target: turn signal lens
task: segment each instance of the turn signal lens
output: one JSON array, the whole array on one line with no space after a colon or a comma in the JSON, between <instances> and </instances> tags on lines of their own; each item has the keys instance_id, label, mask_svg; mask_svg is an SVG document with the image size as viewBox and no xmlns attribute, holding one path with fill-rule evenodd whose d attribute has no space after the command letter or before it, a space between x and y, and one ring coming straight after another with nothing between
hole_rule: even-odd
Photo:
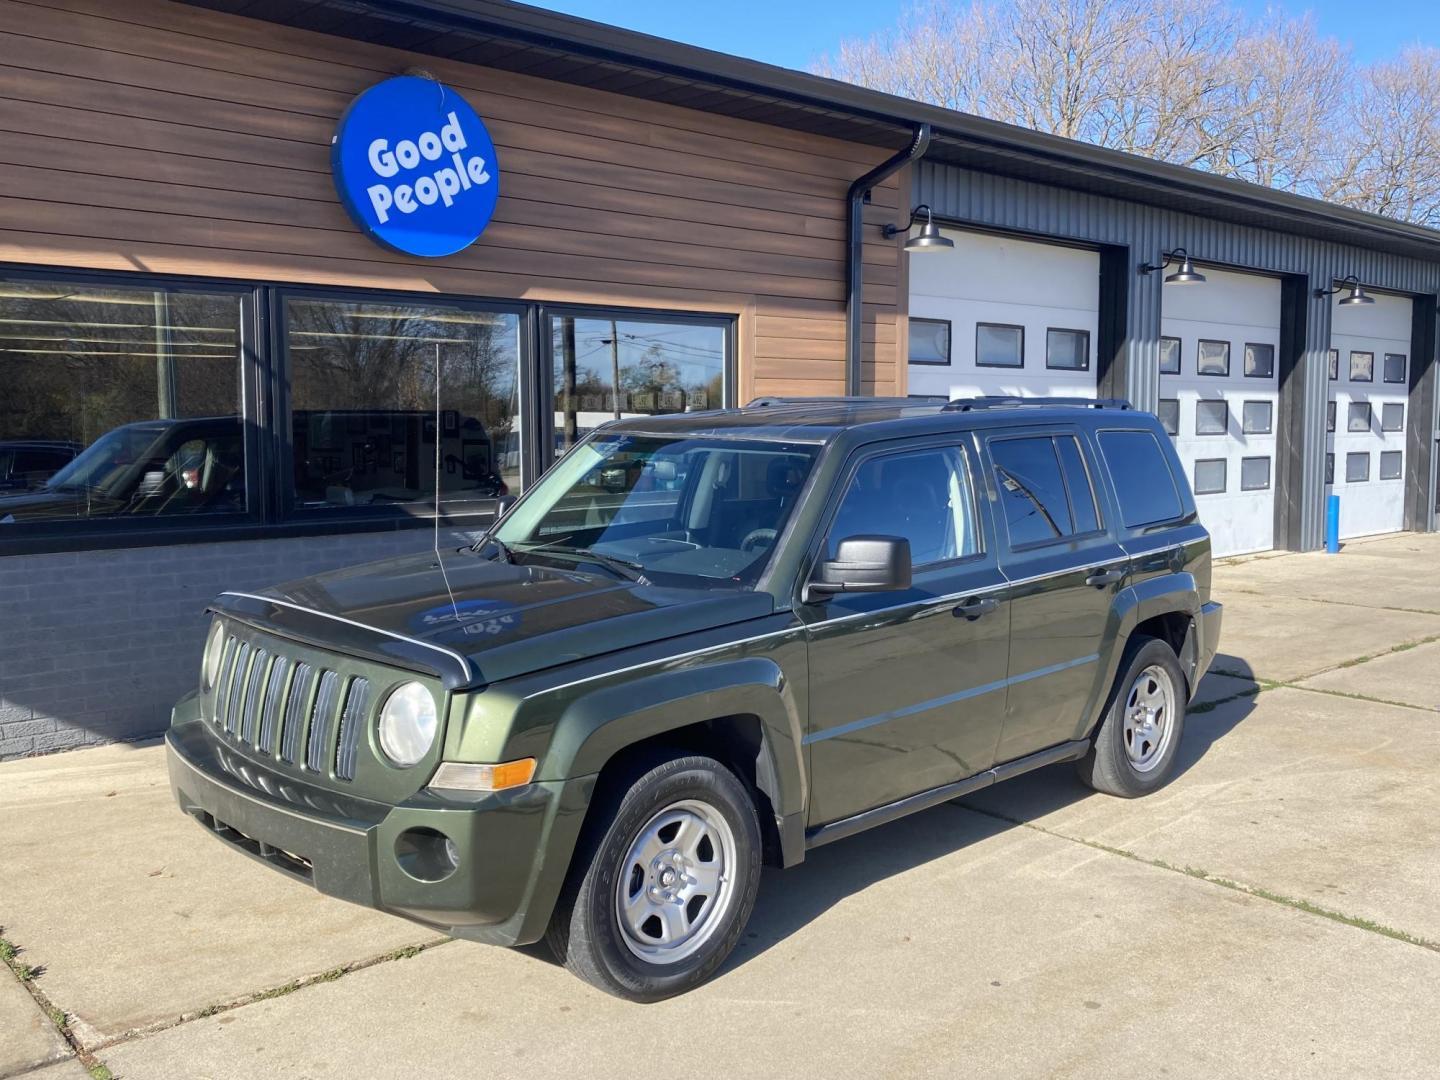
<instances>
[{"instance_id":1,"label":"turn signal lens","mask_svg":"<svg viewBox=\"0 0 1440 1080\"><path fill-rule=\"evenodd\" d=\"M526 785L532 780L537 765L534 758L527 758L498 764L442 763L428 786L433 790L445 790L469 792L492 792Z\"/></svg>"}]
</instances>

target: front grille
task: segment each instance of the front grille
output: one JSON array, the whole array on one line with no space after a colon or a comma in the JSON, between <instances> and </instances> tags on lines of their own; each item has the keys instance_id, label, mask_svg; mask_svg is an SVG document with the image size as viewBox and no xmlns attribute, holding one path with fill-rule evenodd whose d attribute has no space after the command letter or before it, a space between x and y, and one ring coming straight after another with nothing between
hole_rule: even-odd
<instances>
[{"instance_id":1,"label":"front grille","mask_svg":"<svg viewBox=\"0 0 1440 1080\"><path fill-rule=\"evenodd\" d=\"M337 671L319 667L241 639L231 633L224 642L219 674L212 692L212 718L215 727L259 753L274 756L288 765L301 764L306 771L324 774L331 770L337 779L349 781L355 778L358 750L372 700L370 682L361 676L347 678Z\"/></svg>"}]
</instances>

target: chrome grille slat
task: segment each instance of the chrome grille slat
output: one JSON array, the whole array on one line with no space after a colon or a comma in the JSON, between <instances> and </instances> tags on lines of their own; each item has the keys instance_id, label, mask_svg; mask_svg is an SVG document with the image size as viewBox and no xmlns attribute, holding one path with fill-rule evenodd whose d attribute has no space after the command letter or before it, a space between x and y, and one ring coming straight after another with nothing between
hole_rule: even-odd
<instances>
[{"instance_id":1,"label":"chrome grille slat","mask_svg":"<svg viewBox=\"0 0 1440 1080\"><path fill-rule=\"evenodd\" d=\"M231 675L227 696L225 730L234 735L239 724L243 690L248 676L252 646L247 642L241 644L238 651L234 669Z\"/></svg>"},{"instance_id":2,"label":"chrome grille slat","mask_svg":"<svg viewBox=\"0 0 1440 1080\"><path fill-rule=\"evenodd\" d=\"M258 739L256 745L259 750L267 754L274 753L277 721L281 713L291 661L289 657L277 655L272 666L269 678L266 685Z\"/></svg>"},{"instance_id":3,"label":"chrome grille slat","mask_svg":"<svg viewBox=\"0 0 1440 1080\"><path fill-rule=\"evenodd\" d=\"M281 759L289 764L295 762L306 722L314 680L314 668L305 662L297 662L284 711L281 738Z\"/></svg>"},{"instance_id":4,"label":"chrome grille slat","mask_svg":"<svg viewBox=\"0 0 1440 1080\"><path fill-rule=\"evenodd\" d=\"M236 637L232 634L227 636L222 651L222 657L215 686L212 691L214 705L212 718L217 726L224 727L230 680L233 674L233 664L238 645Z\"/></svg>"},{"instance_id":5,"label":"chrome grille slat","mask_svg":"<svg viewBox=\"0 0 1440 1080\"><path fill-rule=\"evenodd\" d=\"M255 650L245 688L245 693L241 717L238 725L240 739L247 743L253 743L255 738L260 708L260 691L268 671L269 654L266 649L260 648Z\"/></svg>"},{"instance_id":6,"label":"chrome grille slat","mask_svg":"<svg viewBox=\"0 0 1440 1080\"><path fill-rule=\"evenodd\" d=\"M340 720L340 730L335 769L337 778L345 780L354 780L359 737L367 718L370 694L370 683L366 678L357 677L350 682L343 711Z\"/></svg>"},{"instance_id":7,"label":"chrome grille slat","mask_svg":"<svg viewBox=\"0 0 1440 1080\"><path fill-rule=\"evenodd\" d=\"M308 734L305 765L310 771L319 773L325 771L330 741L339 704L341 681L339 673L326 669L321 675Z\"/></svg>"}]
</instances>

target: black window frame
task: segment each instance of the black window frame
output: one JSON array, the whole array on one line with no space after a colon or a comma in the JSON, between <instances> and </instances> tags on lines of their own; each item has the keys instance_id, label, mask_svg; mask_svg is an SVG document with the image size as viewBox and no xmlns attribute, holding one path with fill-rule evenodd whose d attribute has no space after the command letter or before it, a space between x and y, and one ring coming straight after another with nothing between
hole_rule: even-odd
<instances>
[{"instance_id":1,"label":"black window frame","mask_svg":"<svg viewBox=\"0 0 1440 1080\"><path fill-rule=\"evenodd\" d=\"M1240 467L1240 492L1270 490L1272 485L1273 467L1273 462L1271 457L1267 455L1253 455L1242 457ZM1246 464L1253 462L1264 462L1266 467L1265 480L1264 484L1252 486L1246 483L1245 470Z\"/></svg>"},{"instance_id":2,"label":"black window frame","mask_svg":"<svg viewBox=\"0 0 1440 1080\"><path fill-rule=\"evenodd\" d=\"M1229 425L1230 417L1229 400L1225 398L1196 398L1194 433L1196 437L1223 437L1229 434ZM1219 431L1210 431L1202 430L1200 422L1201 407L1207 405L1219 405L1223 411L1223 425Z\"/></svg>"},{"instance_id":3,"label":"black window frame","mask_svg":"<svg viewBox=\"0 0 1440 1080\"><path fill-rule=\"evenodd\" d=\"M1166 434L1173 438L1178 437L1180 425L1180 398L1158 398L1156 416ZM1173 405L1174 425L1174 431L1165 426L1165 418L1161 415L1159 407L1168 404Z\"/></svg>"},{"instance_id":4,"label":"black window frame","mask_svg":"<svg viewBox=\"0 0 1440 1080\"><path fill-rule=\"evenodd\" d=\"M1404 451L1396 448L1391 450L1381 450L1379 454L1379 461L1377 473L1377 481L1398 480L1404 480ZM1399 469L1394 476L1385 475L1385 466L1387 459L1393 459L1398 457L1400 461Z\"/></svg>"},{"instance_id":5,"label":"black window frame","mask_svg":"<svg viewBox=\"0 0 1440 1080\"><path fill-rule=\"evenodd\" d=\"M907 327L912 327L918 323L926 323L944 326L946 347L944 360L916 360L911 356L907 344L907 364L928 367L951 367L953 362L953 320L923 316L907 316Z\"/></svg>"},{"instance_id":6,"label":"black window frame","mask_svg":"<svg viewBox=\"0 0 1440 1080\"><path fill-rule=\"evenodd\" d=\"M1375 353L1371 350L1351 350L1348 377L1348 381L1354 383L1374 383L1374 365ZM1355 371L1355 360L1356 356L1368 356L1370 360L1370 374L1364 378L1357 377Z\"/></svg>"},{"instance_id":7,"label":"black window frame","mask_svg":"<svg viewBox=\"0 0 1440 1080\"><path fill-rule=\"evenodd\" d=\"M1244 347L1244 355L1242 361L1242 376L1248 378L1254 378L1273 379L1275 375L1275 359L1276 349L1273 344L1260 342L1245 342ZM1268 350L1269 358L1269 370L1262 374L1249 371L1250 364L1251 350Z\"/></svg>"},{"instance_id":8,"label":"black window frame","mask_svg":"<svg viewBox=\"0 0 1440 1080\"><path fill-rule=\"evenodd\" d=\"M1334 482L1335 459L1336 455L1333 451L1327 451L1325 457L1325 478L1324 482L1325 486L1333 486Z\"/></svg>"},{"instance_id":9,"label":"black window frame","mask_svg":"<svg viewBox=\"0 0 1440 1080\"><path fill-rule=\"evenodd\" d=\"M1327 401L1326 418L1326 429L1328 435L1337 431L1338 413L1338 403L1337 399L1331 398Z\"/></svg>"},{"instance_id":10,"label":"black window frame","mask_svg":"<svg viewBox=\"0 0 1440 1080\"><path fill-rule=\"evenodd\" d=\"M1346 474L1345 483L1365 483L1370 481L1370 451L1346 451ZM1364 458L1365 462L1365 475L1358 479L1351 480L1349 467L1351 459Z\"/></svg>"},{"instance_id":11,"label":"black window frame","mask_svg":"<svg viewBox=\"0 0 1440 1080\"><path fill-rule=\"evenodd\" d=\"M1230 341L1215 339L1198 339L1196 350L1196 376L1220 378L1229 378L1231 371L1233 345ZM1201 354L1205 345L1223 345L1225 350L1224 356L1225 364L1223 371L1203 371L1201 365Z\"/></svg>"},{"instance_id":12,"label":"black window frame","mask_svg":"<svg viewBox=\"0 0 1440 1080\"><path fill-rule=\"evenodd\" d=\"M1075 372L1089 372L1091 368L1091 335L1089 330L1076 328L1060 327L1047 327L1046 334L1045 366L1047 370ZM1050 336L1057 333L1078 335L1082 342L1083 348L1082 353L1083 361L1081 366L1075 367L1060 365L1055 365L1050 362ZM1023 354L1023 332L1022 334L1022 356Z\"/></svg>"},{"instance_id":13,"label":"black window frame","mask_svg":"<svg viewBox=\"0 0 1440 1080\"><path fill-rule=\"evenodd\" d=\"M1328 377L1331 382L1339 382L1339 364L1340 350L1336 348L1327 349L1328 369Z\"/></svg>"},{"instance_id":14,"label":"black window frame","mask_svg":"<svg viewBox=\"0 0 1440 1080\"><path fill-rule=\"evenodd\" d=\"M1274 421L1275 403L1269 399L1250 399L1242 401L1241 430L1242 434L1267 435L1274 434ZM1248 412L1251 405L1265 406L1267 410L1267 426L1262 429L1251 429L1248 424Z\"/></svg>"},{"instance_id":15,"label":"black window frame","mask_svg":"<svg viewBox=\"0 0 1440 1080\"><path fill-rule=\"evenodd\" d=\"M1406 402L1381 402L1381 431L1388 433L1405 432L1405 424ZM1389 426L1386 422L1386 415L1392 411L1399 409L1399 423L1395 426Z\"/></svg>"},{"instance_id":16,"label":"black window frame","mask_svg":"<svg viewBox=\"0 0 1440 1080\"><path fill-rule=\"evenodd\" d=\"M1383 353L1382 368L1382 379L1383 383L1394 385L1405 385L1408 378L1408 354L1392 353ZM1400 363L1400 376L1397 380L1389 378L1390 360L1398 359Z\"/></svg>"},{"instance_id":17,"label":"black window frame","mask_svg":"<svg viewBox=\"0 0 1440 1080\"><path fill-rule=\"evenodd\" d=\"M997 370L1019 371L1025 369L1026 334L1024 325L977 321L975 332L975 366ZM980 360L980 331L987 328L991 329L1010 330L1019 331L1019 364L1006 364L984 363Z\"/></svg>"},{"instance_id":18,"label":"black window frame","mask_svg":"<svg viewBox=\"0 0 1440 1080\"><path fill-rule=\"evenodd\" d=\"M283 346L282 304L285 297L364 303L391 303L433 307L455 305L471 309L519 313L519 370L521 481L527 490L554 460L553 371L549 338L543 331L546 314L713 325L724 329L722 406L736 404L738 312L559 303L377 288L307 285L303 283L0 263L0 282L177 291L240 297L240 410L245 429L245 512L235 513L132 520L106 518L27 525L21 530L0 529L0 556L395 531L434 527L437 516L427 504L398 504L373 514L366 508L310 508L292 516L285 513L286 492L291 485L293 436L289 426L289 369ZM441 506L439 525L463 531L479 531L493 522L500 499L473 502L453 511Z\"/></svg>"},{"instance_id":19,"label":"black window frame","mask_svg":"<svg viewBox=\"0 0 1440 1080\"><path fill-rule=\"evenodd\" d=\"M1367 400L1352 400L1347 407L1347 434L1354 433L1369 433L1373 430L1374 414L1371 403ZM1356 409L1363 409L1365 418L1364 426L1356 427L1354 416Z\"/></svg>"},{"instance_id":20,"label":"black window frame","mask_svg":"<svg viewBox=\"0 0 1440 1080\"><path fill-rule=\"evenodd\" d=\"M1197 497L1211 495L1228 494L1228 458L1224 457L1214 458L1195 459L1193 463L1192 487ZM1198 486L1199 469L1201 465L1217 464L1221 464L1222 486L1218 489L1201 491Z\"/></svg>"},{"instance_id":21,"label":"black window frame","mask_svg":"<svg viewBox=\"0 0 1440 1080\"><path fill-rule=\"evenodd\" d=\"M1164 375L1168 374L1177 375L1182 374L1183 364L1183 340L1179 337L1163 335L1159 339L1159 374ZM1175 366L1173 370L1167 369L1164 362L1165 352L1165 346L1167 342L1175 342Z\"/></svg>"}]
</instances>

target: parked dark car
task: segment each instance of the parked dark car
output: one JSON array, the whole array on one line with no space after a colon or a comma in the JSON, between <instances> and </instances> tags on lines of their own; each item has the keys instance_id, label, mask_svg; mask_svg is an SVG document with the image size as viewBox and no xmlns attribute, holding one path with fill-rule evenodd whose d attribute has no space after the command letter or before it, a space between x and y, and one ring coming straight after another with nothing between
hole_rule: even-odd
<instances>
[{"instance_id":1,"label":"parked dark car","mask_svg":"<svg viewBox=\"0 0 1440 1080\"><path fill-rule=\"evenodd\" d=\"M81 444L63 440L0 440L0 492L31 489L41 484L75 458L82 450Z\"/></svg>"},{"instance_id":2,"label":"parked dark car","mask_svg":"<svg viewBox=\"0 0 1440 1080\"><path fill-rule=\"evenodd\" d=\"M353 567L257 593L226 592L215 601L198 690L176 705L167 744L177 803L220 838L331 895L384 909L465 938L507 945L545 941L574 973L608 992L642 1002L677 994L707 979L734 949L754 905L762 861L791 867L811 849L1042 766L1072 760L1091 787L1127 798L1155 791L1174 773L1188 704L1217 649L1222 609L1210 599L1211 547L1174 450L1154 417L1119 404L976 399L945 404L844 400L768 400L743 409L619 421L602 427L559 460L475 547Z\"/></svg>"}]
</instances>

